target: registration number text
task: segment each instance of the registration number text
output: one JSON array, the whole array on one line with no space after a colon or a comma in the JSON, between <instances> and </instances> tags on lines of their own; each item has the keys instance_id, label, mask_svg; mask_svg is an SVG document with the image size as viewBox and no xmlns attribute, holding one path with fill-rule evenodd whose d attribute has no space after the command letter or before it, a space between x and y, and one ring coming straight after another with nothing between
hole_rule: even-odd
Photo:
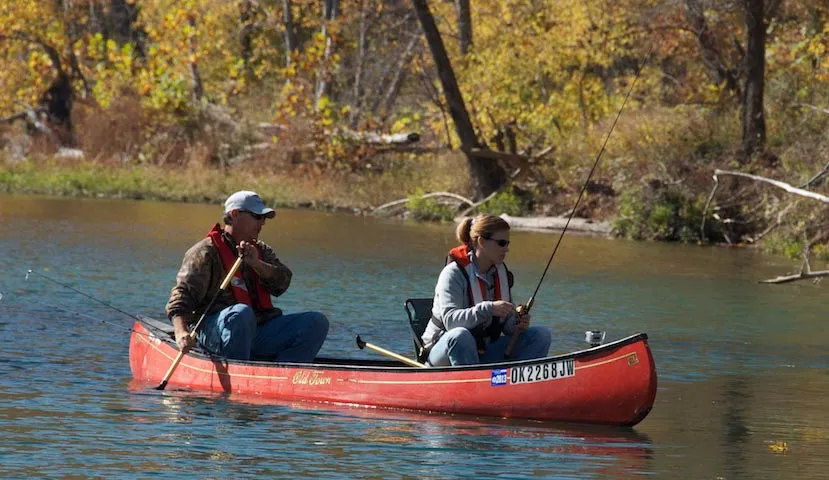
<instances>
[{"instance_id":1,"label":"registration number text","mask_svg":"<svg viewBox=\"0 0 829 480\"><path fill-rule=\"evenodd\" d=\"M553 380L575 376L574 359L567 359L557 361L525 366L519 366L510 368L510 384L515 384L536 382Z\"/></svg>"}]
</instances>

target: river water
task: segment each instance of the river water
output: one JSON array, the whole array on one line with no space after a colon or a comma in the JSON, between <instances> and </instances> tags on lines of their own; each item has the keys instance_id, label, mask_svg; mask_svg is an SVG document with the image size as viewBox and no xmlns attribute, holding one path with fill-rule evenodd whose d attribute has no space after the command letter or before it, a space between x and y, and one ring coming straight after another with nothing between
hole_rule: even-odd
<instances>
[{"instance_id":1,"label":"river water","mask_svg":"<svg viewBox=\"0 0 829 480\"><path fill-rule=\"evenodd\" d=\"M185 250L221 218L221 207L212 205L0 195L0 250L4 264L0 272L0 476L7 478L142 478L187 475L203 478L710 478L827 478L829 474L829 334L825 327L829 290L824 284L761 285L756 281L789 272L790 262L748 250L629 242L567 234L535 301L533 322L554 330L553 354L582 348L585 329L606 329L609 341L639 332L648 332L660 381L654 409L640 425L627 429L424 414L302 404L260 403L256 398L156 390L132 383L127 354L131 314L160 316ZM261 235L295 273L291 288L277 303L287 312L313 308L329 315L332 329L320 355L376 359L376 353L357 350L353 336L411 356L411 343L402 302L408 297L430 296L448 248L454 247L453 226L282 209ZM533 292L558 234L514 232L507 262L516 275L515 296L523 300ZM41 274L80 290L108 307L43 278Z\"/></svg>"}]
</instances>

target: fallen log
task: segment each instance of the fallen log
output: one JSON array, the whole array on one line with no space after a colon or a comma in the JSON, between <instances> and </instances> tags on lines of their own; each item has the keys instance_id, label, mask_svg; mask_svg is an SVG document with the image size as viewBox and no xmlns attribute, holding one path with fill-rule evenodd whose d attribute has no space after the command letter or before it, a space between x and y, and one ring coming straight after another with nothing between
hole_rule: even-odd
<instances>
[{"instance_id":1,"label":"fallen log","mask_svg":"<svg viewBox=\"0 0 829 480\"><path fill-rule=\"evenodd\" d=\"M822 277L829 276L829 270L821 270L823 271L805 272L801 272L797 274L780 276L770 279L760 281L759 283L772 284L779 284L792 282L807 279L816 279Z\"/></svg>"}]
</instances>

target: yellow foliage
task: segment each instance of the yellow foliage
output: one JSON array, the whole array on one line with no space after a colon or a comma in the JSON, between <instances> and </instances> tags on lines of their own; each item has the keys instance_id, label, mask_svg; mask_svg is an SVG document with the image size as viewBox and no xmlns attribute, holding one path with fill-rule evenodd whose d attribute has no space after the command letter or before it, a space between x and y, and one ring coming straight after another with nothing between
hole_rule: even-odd
<instances>
[{"instance_id":1,"label":"yellow foliage","mask_svg":"<svg viewBox=\"0 0 829 480\"><path fill-rule=\"evenodd\" d=\"M546 138L578 128L586 127L618 108L631 78L628 74L618 75L608 83L608 72L613 66L614 59L632 53L634 39L626 19L624 2L609 0L586 2L566 2L558 0L482 0L471 5L475 36L472 50L464 59L454 59L459 82L475 125L480 129L483 139L488 142L507 125L520 126L519 141L523 143ZM447 5L433 7L442 19L442 27L449 30L454 13ZM435 130L442 129L442 125L434 124Z\"/></svg>"}]
</instances>

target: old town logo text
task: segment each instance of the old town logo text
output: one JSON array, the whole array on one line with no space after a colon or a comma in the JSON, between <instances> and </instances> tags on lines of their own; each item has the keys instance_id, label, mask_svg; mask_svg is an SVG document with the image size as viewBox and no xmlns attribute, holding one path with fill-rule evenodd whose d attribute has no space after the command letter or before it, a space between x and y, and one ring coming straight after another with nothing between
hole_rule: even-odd
<instances>
[{"instance_id":1,"label":"old town logo text","mask_svg":"<svg viewBox=\"0 0 829 480\"><path fill-rule=\"evenodd\" d=\"M324 376L324 372L300 370L293 375L292 382L293 384L308 385L327 385L331 383L331 377Z\"/></svg>"}]
</instances>

